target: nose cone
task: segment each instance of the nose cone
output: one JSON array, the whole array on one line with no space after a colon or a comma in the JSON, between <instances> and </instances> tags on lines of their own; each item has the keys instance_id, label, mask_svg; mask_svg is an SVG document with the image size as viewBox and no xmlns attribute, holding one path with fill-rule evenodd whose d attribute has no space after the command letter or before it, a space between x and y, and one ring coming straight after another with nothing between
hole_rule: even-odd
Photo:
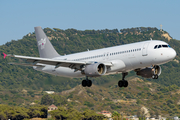
<instances>
[{"instance_id":1,"label":"nose cone","mask_svg":"<svg viewBox=\"0 0 180 120\"><path fill-rule=\"evenodd\" d=\"M173 49L172 48L169 56L172 60L173 59L176 57L176 51Z\"/></svg>"}]
</instances>

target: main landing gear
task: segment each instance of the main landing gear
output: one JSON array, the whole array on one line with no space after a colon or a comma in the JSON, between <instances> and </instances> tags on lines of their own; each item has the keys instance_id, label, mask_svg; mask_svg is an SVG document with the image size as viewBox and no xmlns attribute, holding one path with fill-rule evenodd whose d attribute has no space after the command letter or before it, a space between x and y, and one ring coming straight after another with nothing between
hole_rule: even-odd
<instances>
[{"instance_id":1,"label":"main landing gear","mask_svg":"<svg viewBox=\"0 0 180 120\"><path fill-rule=\"evenodd\" d=\"M128 73L126 72L127 73L122 73L122 80L119 81L118 84L119 87L127 87L128 85L128 81L124 79L126 75L127 77Z\"/></svg>"},{"instance_id":2,"label":"main landing gear","mask_svg":"<svg viewBox=\"0 0 180 120\"><path fill-rule=\"evenodd\" d=\"M86 79L82 81L82 86L84 87L88 86L86 87L91 87L92 85L92 81L88 79L87 75L86 78Z\"/></svg>"}]
</instances>

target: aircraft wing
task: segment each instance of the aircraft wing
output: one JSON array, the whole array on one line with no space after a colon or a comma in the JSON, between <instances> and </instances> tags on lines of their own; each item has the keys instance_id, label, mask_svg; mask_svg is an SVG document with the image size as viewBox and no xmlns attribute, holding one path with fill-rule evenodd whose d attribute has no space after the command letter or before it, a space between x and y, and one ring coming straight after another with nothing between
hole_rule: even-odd
<instances>
[{"instance_id":1,"label":"aircraft wing","mask_svg":"<svg viewBox=\"0 0 180 120\"><path fill-rule=\"evenodd\" d=\"M51 59L47 58L33 57L26 56L16 55L6 55L8 56L18 58L24 59L28 62L32 64L22 63L8 63L11 64L19 65L30 66L42 66L49 65L53 65L56 67L54 68L63 67L68 67L72 69L78 69L78 70L82 68L83 65L93 64L94 62L77 61L63 60ZM102 63L105 64L107 66L111 66L113 65L109 62L105 62L107 63Z\"/></svg>"}]
</instances>

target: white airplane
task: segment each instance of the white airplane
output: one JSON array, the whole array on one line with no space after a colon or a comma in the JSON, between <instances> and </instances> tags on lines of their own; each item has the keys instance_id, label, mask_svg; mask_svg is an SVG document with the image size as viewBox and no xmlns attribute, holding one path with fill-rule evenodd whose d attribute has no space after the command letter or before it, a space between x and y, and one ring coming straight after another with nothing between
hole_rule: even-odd
<instances>
[{"instance_id":1,"label":"white airplane","mask_svg":"<svg viewBox=\"0 0 180 120\"><path fill-rule=\"evenodd\" d=\"M89 88L92 84L92 81L87 78L90 77L99 77L105 75L113 74L122 73L122 80L119 81L118 84L119 87L127 87L129 82L125 80L125 76L129 73L127 72L134 70L136 74L143 77L148 78L158 79L158 77L161 73L161 69L160 65L168 62L175 58L177 52L172 48L165 42L158 40L151 40L123 45L94 50L93 50L72 54L62 56L58 54L50 42L48 38L45 34L41 27L35 27L35 31L37 42L40 57L34 57L15 55L8 55L4 54L4 57L9 56L17 58L25 59L31 64L23 63L9 63L12 64L19 65L32 66L36 70L55 75L60 76L76 78L79 77L86 77L86 79L82 81L82 86L84 87L88 86Z\"/></svg>"}]
</instances>

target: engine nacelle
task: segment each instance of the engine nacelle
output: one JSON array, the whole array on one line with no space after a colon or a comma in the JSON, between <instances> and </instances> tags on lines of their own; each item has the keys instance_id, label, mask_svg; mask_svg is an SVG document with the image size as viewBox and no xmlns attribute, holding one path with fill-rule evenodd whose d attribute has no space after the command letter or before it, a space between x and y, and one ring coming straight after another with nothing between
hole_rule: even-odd
<instances>
[{"instance_id":1,"label":"engine nacelle","mask_svg":"<svg viewBox=\"0 0 180 120\"><path fill-rule=\"evenodd\" d=\"M83 73L87 76L92 77L97 77L105 74L107 70L106 66L102 63L94 63L96 64L86 65Z\"/></svg>"},{"instance_id":2,"label":"engine nacelle","mask_svg":"<svg viewBox=\"0 0 180 120\"><path fill-rule=\"evenodd\" d=\"M161 73L161 67L157 65L156 65L153 67L145 68L140 70L136 72L137 75L147 78L153 78L153 75L158 75L158 77Z\"/></svg>"}]
</instances>

